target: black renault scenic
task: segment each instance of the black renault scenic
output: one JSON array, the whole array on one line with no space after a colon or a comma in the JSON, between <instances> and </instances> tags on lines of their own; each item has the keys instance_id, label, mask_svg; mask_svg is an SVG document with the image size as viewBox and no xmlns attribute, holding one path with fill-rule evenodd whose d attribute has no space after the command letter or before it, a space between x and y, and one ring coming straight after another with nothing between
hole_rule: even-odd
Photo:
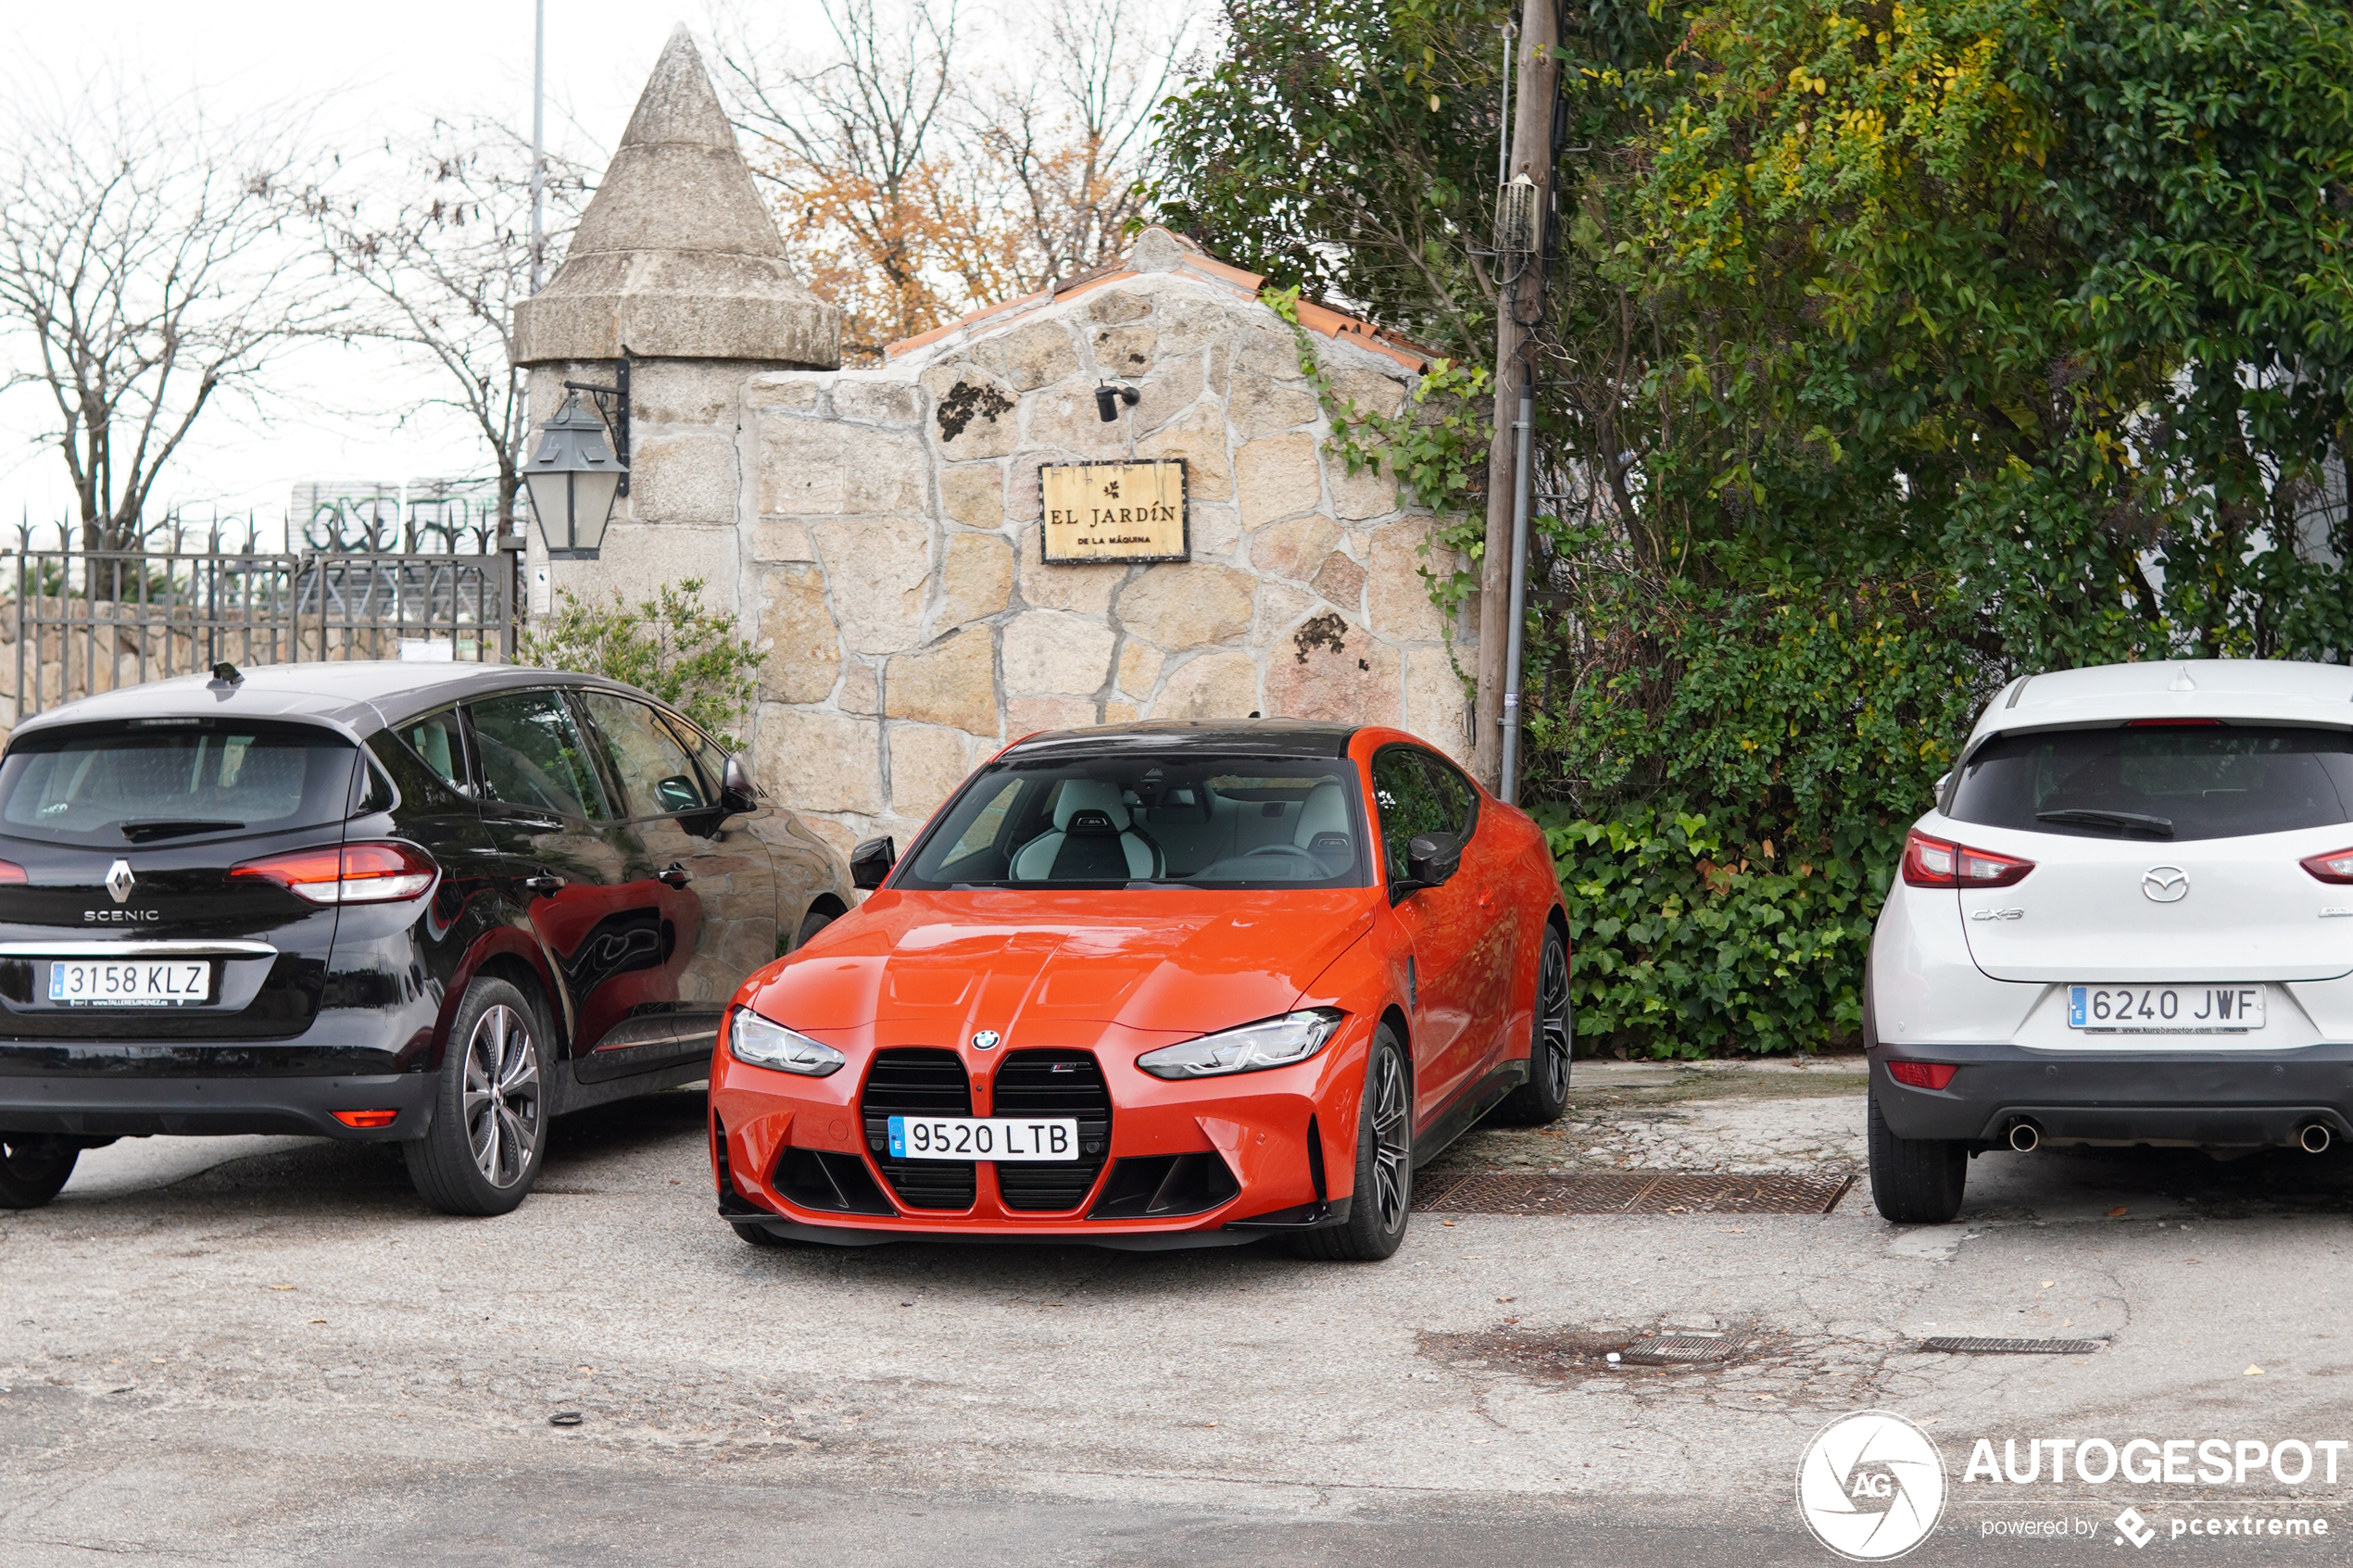
<instances>
[{"instance_id":1,"label":"black renault scenic","mask_svg":"<svg viewBox=\"0 0 2353 1568\"><path fill-rule=\"evenodd\" d=\"M0 757L0 1208L37 1207L62 1188L82 1149L145 1134L293 1133L400 1143L418 1192L447 1213L505 1213L531 1190L557 1114L703 1078L722 1013L741 980L847 910L849 884L838 858L698 727L638 690L598 678L515 667L370 662L284 665L166 680L69 704L21 724Z\"/></svg>"}]
</instances>

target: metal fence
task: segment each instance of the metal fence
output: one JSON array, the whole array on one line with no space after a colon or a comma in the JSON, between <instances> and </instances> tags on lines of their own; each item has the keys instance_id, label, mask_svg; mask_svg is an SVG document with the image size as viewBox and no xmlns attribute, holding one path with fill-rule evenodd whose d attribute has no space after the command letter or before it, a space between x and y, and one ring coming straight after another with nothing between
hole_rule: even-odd
<instances>
[{"instance_id":1,"label":"metal fence","mask_svg":"<svg viewBox=\"0 0 2353 1568\"><path fill-rule=\"evenodd\" d=\"M161 548L83 550L62 527L55 548L37 546L30 529L20 530L13 598L0 612L0 635L13 642L11 696L19 718L76 697L229 663L244 666L315 660L413 658L463 660L511 659L515 654L517 565L513 551L495 548L478 554L263 550L252 536L225 542L217 533Z\"/></svg>"}]
</instances>

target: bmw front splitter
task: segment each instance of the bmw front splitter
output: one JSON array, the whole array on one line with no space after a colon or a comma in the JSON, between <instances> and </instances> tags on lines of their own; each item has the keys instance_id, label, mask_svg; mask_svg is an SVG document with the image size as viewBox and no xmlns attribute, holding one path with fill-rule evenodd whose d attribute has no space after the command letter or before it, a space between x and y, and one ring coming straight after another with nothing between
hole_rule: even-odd
<instances>
[{"instance_id":1,"label":"bmw front splitter","mask_svg":"<svg viewBox=\"0 0 2353 1568\"><path fill-rule=\"evenodd\" d=\"M739 1231L755 1230L777 1239L844 1247L867 1247L897 1242L932 1242L963 1244L1075 1245L1139 1252L1188 1250L1246 1245L1273 1236L1297 1234L1341 1225L1350 1218L1353 1198L1345 1198L1228 1222L1221 1227L1187 1230L1111 1231L1071 1225L1017 1231L929 1230L859 1227L800 1222L739 1202L721 1202L719 1214Z\"/></svg>"}]
</instances>

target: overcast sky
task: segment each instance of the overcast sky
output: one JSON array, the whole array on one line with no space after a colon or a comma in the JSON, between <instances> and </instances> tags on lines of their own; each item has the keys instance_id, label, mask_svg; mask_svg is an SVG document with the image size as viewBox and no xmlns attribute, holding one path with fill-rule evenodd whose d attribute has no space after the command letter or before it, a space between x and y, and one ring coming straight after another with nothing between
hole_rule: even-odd
<instances>
[{"instance_id":1,"label":"overcast sky","mask_svg":"<svg viewBox=\"0 0 2353 1568\"><path fill-rule=\"evenodd\" d=\"M336 144L358 144L428 122L435 113L494 113L527 132L531 107L534 7L530 0L409 0L343 6L273 0L154 3L150 0L14 0L0 11L0 82L30 62L65 86L115 60L163 91L196 88L232 107L315 95L326 99L321 132ZM414 406L413 387L380 350L332 347L310 350L286 369L283 390L296 406L320 399L347 411L335 415L296 413L262 430L206 414L158 488L164 504L260 509L274 525L298 480L404 479L481 469L480 448L456 422L438 416L395 425ZM673 7L600 0L559 0L548 7L549 142L601 168L670 30L682 19L701 31L703 0L681 0ZM0 521L46 522L72 515L72 495L60 456L27 445L44 428L45 391L21 389L0 398ZM761 7L780 22L801 11L816 23L814 0L765 0Z\"/></svg>"}]
</instances>

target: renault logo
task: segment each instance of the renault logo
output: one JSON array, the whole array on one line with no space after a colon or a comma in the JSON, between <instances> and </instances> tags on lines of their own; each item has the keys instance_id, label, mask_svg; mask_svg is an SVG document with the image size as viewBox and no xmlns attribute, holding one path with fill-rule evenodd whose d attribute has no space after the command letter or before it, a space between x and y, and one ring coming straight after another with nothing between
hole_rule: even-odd
<instances>
[{"instance_id":1,"label":"renault logo","mask_svg":"<svg viewBox=\"0 0 2353 1568\"><path fill-rule=\"evenodd\" d=\"M2186 872L2179 867L2161 865L2147 870L2142 878L2141 889L2145 897L2154 902L2168 904L2180 901L2190 889Z\"/></svg>"},{"instance_id":2,"label":"renault logo","mask_svg":"<svg viewBox=\"0 0 2353 1568\"><path fill-rule=\"evenodd\" d=\"M126 859L119 859L113 862L106 878L105 884L115 902L120 905L127 902L134 887L135 877Z\"/></svg>"},{"instance_id":3,"label":"renault logo","mask_svg":"<svg viewBox=\"0 0 2353 1568\"><path fill-rule=\"evenodd\" d=\"M977 1050L990 1050L1000 1044L1000 1036L998 1032L991 1030L984 1030L976 1033L971 1037L972 1047Z\"/></svg>"}]
</instances>

